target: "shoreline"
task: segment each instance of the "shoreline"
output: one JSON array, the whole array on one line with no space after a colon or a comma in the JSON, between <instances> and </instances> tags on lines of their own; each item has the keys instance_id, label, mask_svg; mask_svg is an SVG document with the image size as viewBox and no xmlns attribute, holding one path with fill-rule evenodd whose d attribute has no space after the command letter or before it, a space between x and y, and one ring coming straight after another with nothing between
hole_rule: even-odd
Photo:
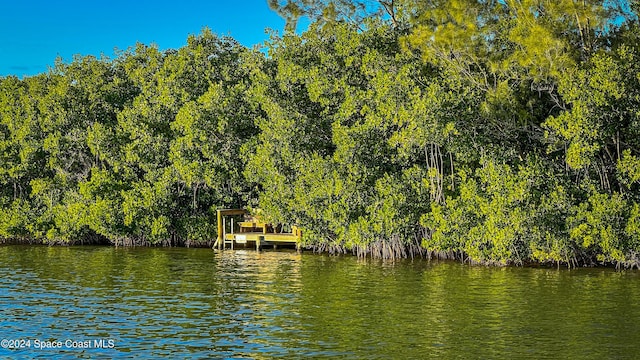
<instances>
[{"instance_id":1,"label":"shoreline","mask_svg":"<svg viewBox=\"0 0 640 360\"><path fill-rule=\"evenodd\" d=\"M423 250L419 253L411 253L403 257L385 258L372 255L370 251L364 255L356 249L348 249L315 245L303 247L298 250L294 247L284 247L278 246L277 249L267 248L259 251L277 252L282 251L295 251L301 253L311 253L315 255L342 256L350 256L365 260L389 262L409 260L438 261L454 262L471 266L502 268L500 267L562 269L573 270L579 268L609 268L617 271L628 270L640 270L637 265L629 266L617 266L612 263L599 263L594 261L590 263L576 264L541 262L531 260L519 261L510 261L506 263L502 263L495 261L475 261L462 252L448 253ZM148 248L169 249L173 248L196 249L209 249L215 252L233 251L242 250L256 251L253 246L248 246L230 249L219 250L213 247L213 242L201 243L192 243L188 246L182 245L168 245L168 241L156 244L146 243L137 243L129 242L125 245L118 245L111 243L81 242L65 243L60 241L48 243L36 240L0 239L0 247L8 246L41 247L107 247L128 249L141 248Z\"/></svg>"}]
</instances>

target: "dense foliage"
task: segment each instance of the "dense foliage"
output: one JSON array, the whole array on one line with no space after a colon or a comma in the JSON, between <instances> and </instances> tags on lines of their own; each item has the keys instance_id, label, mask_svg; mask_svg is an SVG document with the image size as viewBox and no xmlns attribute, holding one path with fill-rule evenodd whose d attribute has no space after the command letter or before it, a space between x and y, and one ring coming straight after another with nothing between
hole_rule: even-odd
<instances>
[{"instance_id":1,"label":"dense foliage","mask_svg":"<svg viewBox=\"0 0 640 360\"><path fill-rule=\"evenodd\" d=\"M314 20L305 32L274 36L264 52L246 50L231 39L217 37L206 30L178 50L162 51L141 44L111 60L80 56L68 64L60 62L48 73L20 80L14 77L0 78L0 208L0 238L54 242L101 241L116 243L188 244L205 243L215 237L212 210L224 207L259 207L268 221L297 223L303 230L305 244L323 250L389 258L426 254L492 264L557 263L571 266L599 263L640 266L640 65L640 43L636 1L513 0L503 1L454 0L361 2L289 0L269 3L293 23L300 15Z\"/></svg>"},{"instance_id":2,"label":"dense foliage","mask_svg":"<svg viewBox=\"0 0 640 360\"><path fill-rule=\"evenodd\" d=\"M2 156L0 205L4 214L0 219L0 236L15 239L42 239L49 242L90 241L109 241L115 243L153 243L186 244L208 241L215 236L215 225L211 220L211 207L242 206L251 196L252 190L241 175L244 164L239 149L258 132L252 121L261 111L248 101L247 93L250 71L243 64L263 61L230 39L219 38L207 30L198 36L190 37L186 46L176 51L160 52L157 48L140 45L114 60L79 57L69 64L59 62L49 73L20 80L13 77L4 78L0 84L0 101L2 140L0 144Z\"/></svg>"}]
</instances>

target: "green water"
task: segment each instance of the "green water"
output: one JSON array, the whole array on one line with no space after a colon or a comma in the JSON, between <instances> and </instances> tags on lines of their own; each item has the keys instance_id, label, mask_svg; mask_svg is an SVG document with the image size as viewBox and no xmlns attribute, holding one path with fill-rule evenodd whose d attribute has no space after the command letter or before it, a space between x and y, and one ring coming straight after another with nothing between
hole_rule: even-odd
<instances>
[{"instance_id":1,"label":"green water","mask_svg":"<svg viewBox=\"0 0 640 360\"><path fill-rule=\"evenodd\" d=\"M505 359L634 359L640 355L640 271L616 272L610 269L587 269L491 268L422 260L391 263L288 252L227 251L220 253L207 249L185 249L0 246L0 339L21 340L22 349L0 349L0 358L255 358L344 358ZM36 341L62 342L61 349L36 349Z\"/></svg>"}]
</instances>

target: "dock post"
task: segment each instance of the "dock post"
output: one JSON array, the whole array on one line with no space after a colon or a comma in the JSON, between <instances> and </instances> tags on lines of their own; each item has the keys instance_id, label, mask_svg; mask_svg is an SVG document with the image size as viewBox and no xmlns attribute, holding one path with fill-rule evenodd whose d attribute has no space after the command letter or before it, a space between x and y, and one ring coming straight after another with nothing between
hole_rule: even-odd
<instances>
[{"instance_id":1,"label":"dock post","mask_svg":"<svg viewBox=\"0 0 640 360\"><path fill-rule=\"evenodd\" d=\"M221 210L217 210L217 235L217 239L216 243L218 244L218 249L220 250L223 244L223 234L222 236L223 230L222 217Z\"/></svg>"}]
</instances>

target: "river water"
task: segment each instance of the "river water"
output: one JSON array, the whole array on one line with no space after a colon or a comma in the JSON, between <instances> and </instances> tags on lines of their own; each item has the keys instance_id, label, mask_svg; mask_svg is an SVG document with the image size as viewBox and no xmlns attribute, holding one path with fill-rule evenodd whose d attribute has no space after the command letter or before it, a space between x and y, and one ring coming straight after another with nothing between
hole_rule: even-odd
<instances>
[{"instance_id":1,"label":"river water","mask_svg":"<svg viewBox=\"0 0 640 360\"><path fill-rule=\"evenodd\" d=\"M208 249L80 247L4 246L0 248L0 338L4 340L0 358L239 358L458 359L634 359L640 355L640 271L617 272L611 269L492 268L423 260L389 262L291 252L241 250L218 252Z\"/></svg>"}]
</instances>

